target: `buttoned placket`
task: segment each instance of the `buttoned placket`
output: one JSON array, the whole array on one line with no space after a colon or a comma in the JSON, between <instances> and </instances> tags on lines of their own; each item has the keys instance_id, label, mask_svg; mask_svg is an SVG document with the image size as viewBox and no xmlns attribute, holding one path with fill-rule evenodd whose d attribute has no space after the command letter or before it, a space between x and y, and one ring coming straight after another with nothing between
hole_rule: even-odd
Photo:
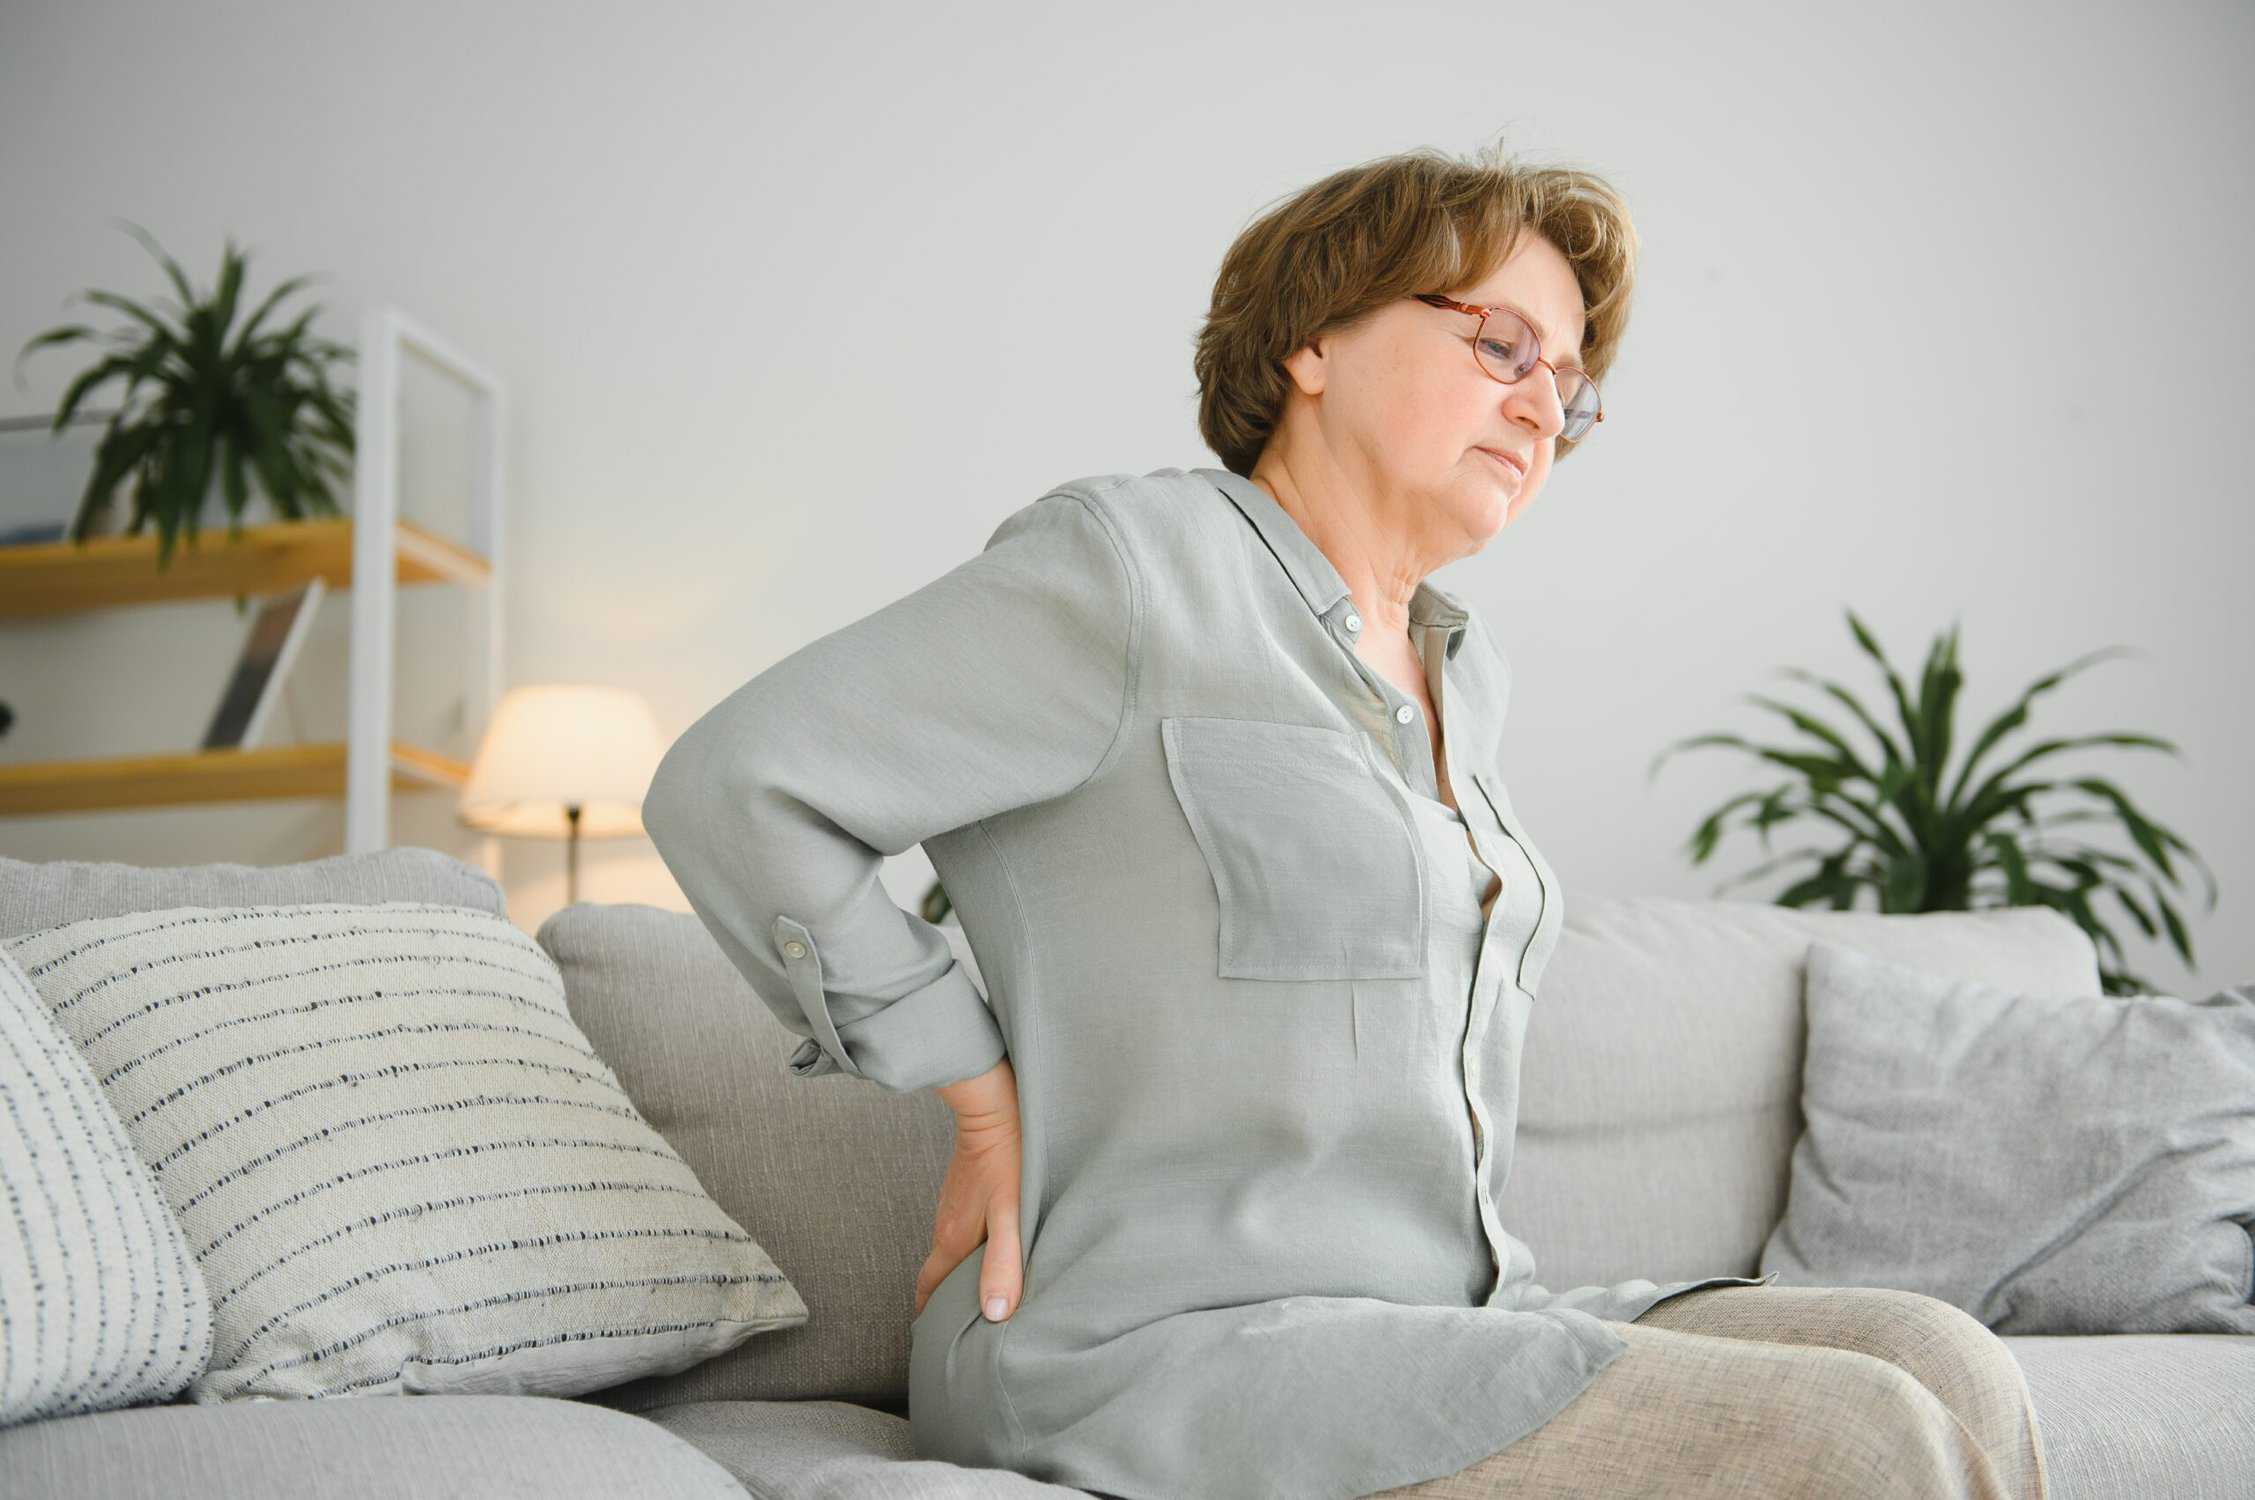
<instances>
[{"instance_id":1,"label":"buttoned placket","mask_svg":"<svg viewBox=\"0 0 2255 1500\"><path fill-rule=\"evenodd\" d=\"M1475 957L1468 1021L1461 1059L1467 1101L1473 1120L1475 1136L1474 1170L1476 1202L1495 1273L1486 1302L1499 1291L1507 1256L1503 1248L1506 1233L1487 1187L1494 1129L1481 1104L1479 1061L1485 1036L1498 1007L1500 967L1490 959L1503 927L1508 880L1491 844L1481 836L1478 820L1466 813L1462 818L1474 852L1499 882ZM1446 735L1448 712L1445 700L1446 653L1435 649L1440 636L1430 628L1425 635L1429 685L1444 728L1443 752L1450 784L1461 808L1466 801L1468 780L1459 773L1455 737ZM1461 620L1451 628L1451 634L1464 628Z\"/></svg>"},{"instance_id":2,"label":"buttoned placket","mask_svg":"<svg viewBox=\"0 0 2255 1500\"><path fill-rule=\"evenodd\" d=\"M1389 755L1403 779L1438 801L1438 781L1423 727L1416 723L1417 706L1358 656L1354 648L1366 626L1342 574L1264 487L1228 471L1207 471L1211 480L1241 510L1376 700L1393 726ZM1502 1289L1504 1233L1486 1186L1486 1166L1492 1155L1493 1129L1477 1099L1479 1045L1497 1008L1496 996L1509 962L1492 956L1503 927L1508 892L1499 890L1483 925L1460 1050L1460 1073L1473 1132L1476 1205L1495 1275L1484 1303L1491 1305ZM1421 583L1411 599L1410 619L1425 630L1421 653L1434 703L1446 731L1445 665L1463 638L1467 617ZM1476 854L1500 880L1508 879L1491 843L1480 836L1479 819L1465 814L1462 821ZM1453 737L1444 740L1443 752L1461 810L1468 781L1458 773Z\"/></svg>"},{"instance_id":3,"label":"buttoned placket","mask_svg":"<svg viewBox=\"0 0 2255 1500\"><path fill-rule=\"evenodd\" d=\"M1394 727L1391 742L1384 747L1403 779L1430 798L1438 800L1438 785L1431 773L1431 757L1426 730L1417 723L1417 705L1360 657L1355 648L1364 626L1348 595L1326 615L1332 639L1345 651L1355 672L1387 711Z\"/></svg>"},{"instance_id":4,"label":"buttoned placket","mask_svg":"<svg viewBox=\"0 0 2255 1500\"><path fill-rule=\"evenodd\" d=\"M1493 963L1488 962L1505 914L1506 892L1499 888L1483 924L1460 1046L1459 1071L1473 1135L1473 1172L1476 1206L1493 1269L1487 1303L1498 1291L1507 1257L1502 1247L1505 1234L1487 1185L1493 1127L1479 1102L1479 1049L1496 1009ZM1417 723L1417 705L1360 657L1355 648L1365 624L1349 598L1330 611L1332 638L1346 651L1358 675L1390 710L1396 733L1393 758L1404 775L1434 800L1440 800L1438 778L1431 770L1430 734ZM1447 657L1465 623L1461 617L1425 620L1419 644L1428 687L1443 728L1442 757L1461 810L1467 781L1459 773L1445 695ZM1472 816L1460 814L1474 852L1501 883L1506 879L1490 845L1482 838Z\"/></svg>"}]
</instances>

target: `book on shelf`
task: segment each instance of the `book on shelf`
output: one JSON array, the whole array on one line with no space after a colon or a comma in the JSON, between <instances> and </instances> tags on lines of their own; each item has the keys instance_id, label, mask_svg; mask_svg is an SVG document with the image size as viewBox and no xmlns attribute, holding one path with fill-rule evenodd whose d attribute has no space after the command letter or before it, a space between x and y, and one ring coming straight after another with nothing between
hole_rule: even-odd
<instances>
[{"instance_id":1,"label":"book on shelf","mask_svg":"<svg viewBox=\"0 0 2255 1500\"><path fill-rule=\"evenodd\" d=\"M203 741L202 749L250 748L258 743L285 686L291 666L309 633L326 585L316 577L300 588L265 600L249 630L242 651Z\"/></svg>"}]
</instances>

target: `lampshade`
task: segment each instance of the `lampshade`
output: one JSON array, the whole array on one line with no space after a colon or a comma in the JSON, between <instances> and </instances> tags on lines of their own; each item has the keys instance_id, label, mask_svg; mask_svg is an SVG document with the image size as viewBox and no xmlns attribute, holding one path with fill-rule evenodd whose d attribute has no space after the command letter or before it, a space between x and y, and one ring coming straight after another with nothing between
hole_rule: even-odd
<instances>
[{"instance_id":1,"label":"lampshade","mask_svg":"<svg viewBox=\"0 0 2255 1500\"><path fill-rule=\"evenodd\" d=\"M625 689L591 684L551 684L513 688L503 697L486 732L457 811L462 822L470 827L510 836L566 838L570 833L566 806L581 806L580 838L641 835L640 805L665 749L654 718L641 696Z\"/></svg>"}]
</instances>

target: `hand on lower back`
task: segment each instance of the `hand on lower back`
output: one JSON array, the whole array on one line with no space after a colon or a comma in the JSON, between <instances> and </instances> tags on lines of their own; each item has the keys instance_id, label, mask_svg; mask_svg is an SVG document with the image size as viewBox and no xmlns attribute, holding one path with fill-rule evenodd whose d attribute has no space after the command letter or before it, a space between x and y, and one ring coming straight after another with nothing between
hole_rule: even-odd
<instances>
[{"instance_id":1,"label":"hand on lower back","mask_svg":"<svg viewBox=\"0 0 2255 1500\"><path fill-rule=\"evenodd\" d=\"M1022 1139L1011 1063L1004 1057L989 1074L957 1086L963 1094L942 1093L957 1110L955 1146L940 1191L930 1252L917 1277L915 1311L920 1316L932 1291L969 1256L984 1247L978 1285L981 1310L993 1317L990 1300L1000 1296L1002 1319L1016 1310L1022 1291L1022 1256L1019 1233ZM965 1099L977 1099L977 1108L966 1108Z\"/></svg>"}]
</instances>

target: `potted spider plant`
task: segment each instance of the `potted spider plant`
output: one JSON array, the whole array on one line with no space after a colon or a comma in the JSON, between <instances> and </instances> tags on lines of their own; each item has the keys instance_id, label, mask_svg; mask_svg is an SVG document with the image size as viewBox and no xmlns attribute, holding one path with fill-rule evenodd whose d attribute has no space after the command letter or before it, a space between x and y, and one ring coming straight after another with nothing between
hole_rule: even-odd
<instances>
[{"instance_id":1,"label":"potted spider plant","mask_svg":"<svg viewBox=\"0 0 2255 1500\"><path fill-rule=\"evenodd\" d=\"M130 324L103 335L83 324L55 327L28 340L16 358L19 387L23 359L40 348L82 340L106 343L109 352L74 378L55 413L50 431L59 434L86 395L113 379L126 384L99 446L69 537L80 544L101 531L123 485L131 484L130 536L153 519L159 529L158 568L168 568L177 539L184 535L193 548L204 508L215 494L225 497L230 541L237 539L254 482L283 520L342 514L331 485L350 476L354 441L354 394L330 384L328 366L354 358L350 348L312 335L309 326L320 308L309 308L283 329L264 330L267 318L284 298L314 278L299 275L279 284L236 326L248 258L228 239L215 288L200 296L177 264L141 226L121 221L161 263L180 299L172 318L118 293L89 289L79 297L123 314Z\"/></svg>"},{"instance_id":2,"label":"potted spider plant","mask_svg":"<svg viewBox=\"0 0 2255 1500\"><path fill-rule=\"evenodd\" d=\"M2042 739L1976 778L1981 761L2027 721L2033 700L2121 647L2093 652L2037 680L1980 732L1952 778L1947 777L1961 676L1956 625L1933 641L1914 698L1853 610L1846 617L1858 645L1880 667L1901 723L1900 742L1845 687L1795 667L1779 672L1814 685L1846 707L1876 743L1876 756L1862 755L1836 727L1791 705L1754 693L1747 699L1784 717L1815 745L1772 746L1724 733L1693 736L1668 747L1652 764L1648 779L1678 750L1708 745L1734 746L1792 774L1776 786L1733 796L1700 822L1687 844L1694 865L1710 857L1735 812L1771 851L1771 829L1796 818L1813 818L1836 829L1833 848L1790 850L1725 884L1727 888L1799 861L1816 865L1776 896L1777 905L1853 908L1861 891L1872 890L1881 912L1917 912L2031 904L2051 906L2077 922L2099 947L2103 990L2114 995L2155 994L2154 986L2127 970L2123 947L2098 910L2106 897L2149 938L2163 934L2189 967L2194 953L2182 916L2163 891L2181 883L2172 851L2201 869L2212 911L2217 888L2207 866L2182 838L2142 813L2122 790L2104 777L2028 773L2026 768L2067 750L2099 745L2179 751L2166 739L2126 731ZM2145 862L2059 834L2060 829L2093 822L2116 824Z\"/></svg>"}]
</instances>

